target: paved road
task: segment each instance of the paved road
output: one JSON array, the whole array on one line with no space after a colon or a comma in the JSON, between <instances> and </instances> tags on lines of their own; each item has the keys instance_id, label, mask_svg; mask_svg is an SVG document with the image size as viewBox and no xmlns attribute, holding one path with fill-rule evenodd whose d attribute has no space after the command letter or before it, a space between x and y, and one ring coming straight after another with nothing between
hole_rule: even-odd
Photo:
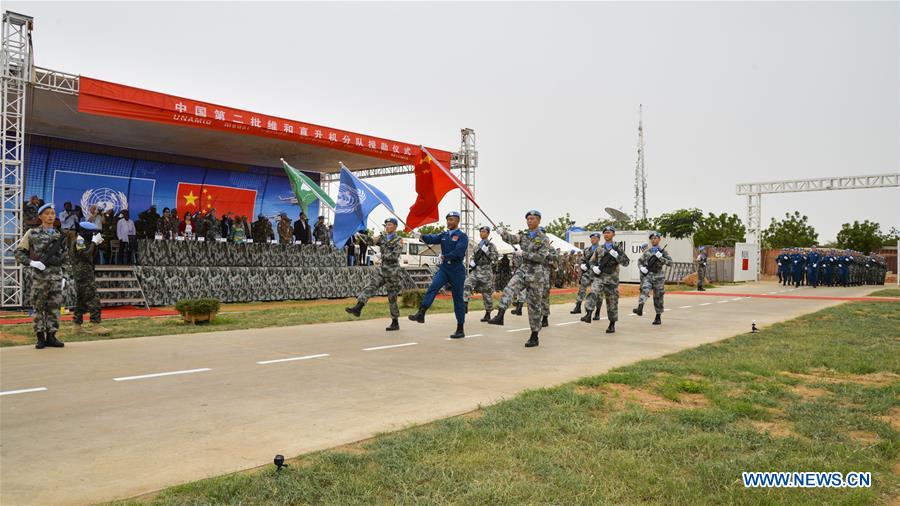
<instances>
[{"instance_id":1,"label":"paved road","mask_svg":"<svg viewBox=\"0 0 900 506\"><path fill-rule=\"evenodd\" d=\"M587 325L568 313L571 306L552 306L551 327L542 332L540 348L524 349L528 333L526 317L508 316L504 328L473 321L466 326L470 337L453 342L445 337L454 329L452 314L429 315L424 326L403 320L400 332L384 333L385 321L365 321L67 344L65 349L4 348L0 353L0 502L4 505L35 504L82 504L133 496L180 483L265 464L278 452L290 456L358 441L381 432L467 412L531 388L554 385L643 359L653 358L748 331L752 320L762 327L841 302L834 300L716 296L713 289L708 296L689 294L667 296L668 311L661 327L651 326L652 304L642 319L629 314L636 298L623 298L620 303L622 319L614 336L605 334L606 320ZM871 293L872 287L787 290L772 282L720 289L732 293L852 297Z\"/></svg>"}]
</instances>

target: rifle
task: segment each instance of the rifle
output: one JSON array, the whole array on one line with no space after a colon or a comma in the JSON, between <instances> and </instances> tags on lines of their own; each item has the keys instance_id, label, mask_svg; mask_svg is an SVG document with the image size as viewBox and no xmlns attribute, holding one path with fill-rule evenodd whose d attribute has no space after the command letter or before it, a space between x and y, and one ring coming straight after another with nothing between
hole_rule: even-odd
<instances>
[{"instance_id":1,"label":"rifle","mask_svg":"<svg viewBox=\"0 0 900 506\"><path fill-rule=\"evenodd\" d=\"M58 233L56 238L51 241L40 257L37 256L32 245L30 255L32 259L40 261L46 266L61 266L63 262L63 249L67 243L67 239L66 235L62 233Z\"/></svg>"},{"instance_id":2,"label":"rifle","mask_svg":"<svg viewBox=\"0 0 900 506\"><path fill-rule=\"evenodd\" d=\"M662 263L660 259L654 254L653 254L647 262L647 267L648 271L654 273L654 274L658 273L661 268L657 271L656 266ZM668 245L666 245L659 251L664 251Z\"/></svg>"},{"instance_id":3,"label":"rifle","mask_svg":"<svg viewBox=\"0 0 900 506\"><path fill-rule=\"evenodd\" d=\"M488 254L483 251L480 247L478 247L473 255L473 260L475 260L476 261L476 265L475 267L471 267L468 272L471 273L477 268L477 261L478 257L479 259L479 254L488 258L489 260L489 258ZM490 242L487 243L490 244Z\"/></svg>"},{"instance_id":4,"label":"rifle","mask_svg":"<svg viewBox=\"0 0 900 506\"><path fill-rule=\"evenodd\" d=\"M598 265L602 273L610 274L614 267L609 269L609 272L607 272L607 267L611 267L609 261L612 257L612 261L613 266L617 263L617 259L611 256L607 250L607 252L600 261ZM600 250L605 248L598 247L592 255L590 260L594 260ZM611 249L615 249L614 245Z\"/></svg>"}]
</instances>

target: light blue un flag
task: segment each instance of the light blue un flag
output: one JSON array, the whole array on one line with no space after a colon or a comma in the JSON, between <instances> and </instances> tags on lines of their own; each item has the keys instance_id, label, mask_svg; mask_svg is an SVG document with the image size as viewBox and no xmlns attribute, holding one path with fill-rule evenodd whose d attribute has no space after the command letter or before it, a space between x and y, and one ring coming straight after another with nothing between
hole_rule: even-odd
<instances>
[{"instance_id":1,"label":"light blue un flag","mask_svg":"<svg viewBox=\"0 0 900 506\"><path fill-rule=\"evenodd\" d=\"M341 248L346 244L347 240L357 232L366 229L367 219L372 210L379 205L383 204L393 212L393 207L388 197L375 187L362 181L353 175L347 168L342 166L338 196L335 205L335 217L333 227L333 240L336 247Z\"/></svg>"}]
</instances>

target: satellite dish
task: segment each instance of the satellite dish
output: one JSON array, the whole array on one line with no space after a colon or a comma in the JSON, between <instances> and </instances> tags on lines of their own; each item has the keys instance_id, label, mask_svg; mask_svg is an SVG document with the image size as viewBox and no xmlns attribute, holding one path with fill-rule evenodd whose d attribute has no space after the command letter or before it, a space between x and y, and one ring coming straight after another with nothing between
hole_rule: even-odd
<instances>
[{"instance_id":1,"label":"satellite dish","mask_svg":"<svg viewBox=\"0 0 900 506\"><path fill-rule=\"evenodd\" d=\"M617 209L610 207L606 207L604 212L607 212L610 217L617 221L627 222L631 220L631 217L625 213Z\"/></svg>"}]
</instances>

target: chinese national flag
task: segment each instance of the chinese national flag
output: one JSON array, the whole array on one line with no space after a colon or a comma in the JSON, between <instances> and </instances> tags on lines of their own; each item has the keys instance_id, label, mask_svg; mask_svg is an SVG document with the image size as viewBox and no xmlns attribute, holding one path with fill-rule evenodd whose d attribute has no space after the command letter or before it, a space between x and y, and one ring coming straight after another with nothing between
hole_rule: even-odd
<instances>
[{"instance_id":1,"label":"chinese national flag","mask_svg":"<svg viewBox=\"0 0 900 506\"><path fill-rule=\"evenodd\" d=\"M216 209L216 216L220 218L230 211L237 216L246 216L252 220L256 195L256 190L206 184L184 183L178 182L176 199L177 203L176 210L180 220L187 211L193 214L200 210L202 216L212 209Z\"/></svg>"},{"instance_id":2,"label":"chinese national flag","mask_svg":"<svg viewBox=\"0 0 900 506\"><path fill-rule=\"evenodd\" d=\"M438 166L435 160L428 154L422 151L416 161L414 169L417 198L415 202L411 207L406 222L406 232L422 225L439 221L439 214L438 205L447 192L455 189L464 187L454 175L448 174Z\"/></svg>"}]
</instances>

